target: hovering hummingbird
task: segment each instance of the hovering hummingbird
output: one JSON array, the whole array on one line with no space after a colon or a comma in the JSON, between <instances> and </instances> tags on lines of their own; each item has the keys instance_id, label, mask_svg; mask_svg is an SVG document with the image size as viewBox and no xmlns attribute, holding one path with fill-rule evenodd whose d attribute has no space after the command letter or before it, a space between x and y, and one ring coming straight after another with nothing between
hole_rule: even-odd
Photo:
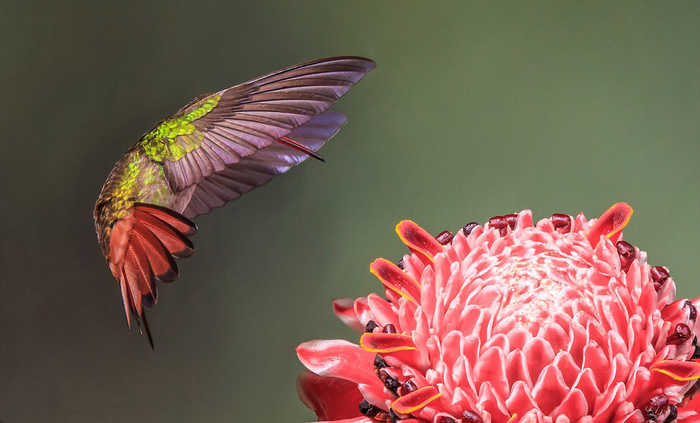
<instances>
[{"instance_id":1,"label":"hovering hummingbird","mask_svg":"<svg viewBox=\"0 0 700 423\"><path fill-rule=\"evenodd\" d=\"M151 347L153 343L144 310L157 302L156 281L171 282L178 278L178 268L174 258L187 257L193 253L193 245L189 238L198 230L192 219L241 196L305 160L309 156L322 160L316 151L339 130L346 120L344 115L327 109L376 65L372 60L359 57L332 57L299 64L196 99L151 129L117 161L103 185L94 209L94 219L99 244L110 270L120 286L127 323L131 327L132 313L137 323L142 322Z\"/></svg>"}]
</instances>

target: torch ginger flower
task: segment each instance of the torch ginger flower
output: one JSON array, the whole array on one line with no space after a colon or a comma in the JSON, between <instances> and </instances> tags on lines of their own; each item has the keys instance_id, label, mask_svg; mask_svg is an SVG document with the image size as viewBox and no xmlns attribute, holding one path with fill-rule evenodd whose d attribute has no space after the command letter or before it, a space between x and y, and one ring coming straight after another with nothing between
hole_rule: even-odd
<instances>
[{"instance_id":1,"label":"torch ginger flower","mask_svg":"<svg viewBox=\"0 0 700 423\"><path fill-rule=\"evenodd\" d=\"M320 340L303 343L297 349L298 358L309 371L300 376L298 384L301 399L323 420L349 423L400 422L404 423L629 422L700 423L700 400L690 401L700 387L700 347L696 348L698 331L697 310L700 300L675 300L675 284L666 267L647 265L646 254L622 239L622 230L633 213L628 204L618 203L597 219L557 214L533 224L531 211L492 218L483 226L471 222L455 235L445 231L434 237L411 221L401 221L395 230L411 252L396 264L380 257L369 268L384 286L386 299L374 294L354 300L344 299L334 301L334 311L343 322L363 333L358 345L342 340Z\"/></svg>"}]
</instances>

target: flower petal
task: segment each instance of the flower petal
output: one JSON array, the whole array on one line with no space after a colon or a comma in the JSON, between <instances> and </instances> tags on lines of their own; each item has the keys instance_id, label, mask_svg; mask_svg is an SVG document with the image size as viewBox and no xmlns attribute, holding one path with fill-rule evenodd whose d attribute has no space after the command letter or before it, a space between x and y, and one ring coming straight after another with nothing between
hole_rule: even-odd
<instances>
[{"instance_id":1,"label":"flower petal","mask_svg":"<svg viewBox=\"0 0 700 423\"><path fill-rule=\"evenodd\" d=\"M586 236L592 246L595 247L598 243L602 235L608 238L614 243L619 239L621 231L628 223L634 211L627 203L621 202L613 205L604 213L598 218L593 226L588 232Z\"/></svg>"},{"instance_id":2,"label":"flower petal","mask_svg":"<svg viewBox=\"0 0 700 423\"><path fill-rule=\"evenodd\" d=\"M532 390L532 395L542 412L547 415L559 405L560 405L569 391L569 389L566 385L559 369L552 365L548 365L543 371Z\"/></svg>"},{"instance_id":3,"label":"flower petal","mask_svg":"<svg viewBox=\"0 0 700 423\"><path fill-rule=\"evenodd\" d=\"M572 421L577 421L588 413L588 405L586 399L581 390L576 389L572 389L558 407L554 410L553 415L565 415Z\"/></svg>"},{"instance_id":4,"label":"flower petal","mask_svg":"<svg viewBox=\"0 0 700 423\"><path fill-rule=\"evenodd\" d=\"M350 298L344 298L340 299L333 300L333 310L337 317L346 325L357 331L362 332L364 328L363 324L359 320L355 312L354 300Z\"/></svg>"},{"instance_id":5,"label":"flower petal","mask_svg":"<svg viewBox=\"0 0 700 423\"><path fill-rule=\"evenodd\" d=\"M373 362L375 355L362 349L356 345L344 340L318 340L302 343L297 348L297 356L304 366L312 372L322 376L328 376L340 378L358 383L374 384L379 382L373 367Z\"/></svg>"},{"instance_id":6,"label":"flower petal","mask_svg":"<svg viewBox=\"0 0 700 423\"><path fill-rule=\"evenodd\" d=\"M517 414L522 416L528 411L537 407L537 405L527 385L522 381L516 381L513 386L510 395L505 401L508 409L511 413Z\"/></svg>"},{"instance_id":7,"label":"flower petal","mask_svg":"<svg viewBox=\"0 0 700 423\"><path fill-rule=\"evenodd\" d=\"M679 409L679 422L686 423L700 423L700 394L698 394L688 403L683 407Z\"/></svg>"},{"instance_id":8,"label":"flower petal","mask_svg":"<svg viewBox=\"0 0 700 423\"><path fill-rule=\"evenodd\" d=\"M509 383L506 375L505 358L502 350L497 347L492 347L485 351L476 364L473 371L474 381L479 385L489 381L500 398L505 398L509 390Z\"/></svg>"},{"instance_id":9,"label":"flower petal","mask_svg":"<svg viewBox=\"0 0 700 423\"><path fill-rule=\"evenodd\" d=\"M384 286L417 305L420 298L420 284L408 274L403 271L395 264L383 258L378 258L371 263L370 268L370 272L377 277Z\"/></svg>"},{"instance_id":10,"label":"flower petal","mask_svg":"<svg viewBox=\"0 0 700 423\"><path fill-rule=\"evenodd\" d=\"M304 371L299 376L297 380L297 388L299 396L303 403L308 407L315 412L319 420L333 420L344 419L361 416L358 406L363 398L358 389L357 384L343 379L331 377L325 377L317 375L308 371Z\"/></svg>"},{"instance_id":11,"label":"flower petal","mask_svg":"<svg viewBox=\"0 0 700 423\"><path fill-rule=\"evenodd\" d=\"M652 371L660 373L677 381L692 381L700 379L700 362L696 361L687 361L664 360L654 363L651 368Z\"/></svg>"},{"instance_id":12,"label":"flower petal","mask_svg":"<svg viewBox=\"0 0 700 423\"><path fill-rule=\"evenodd\" d=\"M441 396L440 392L433 386L425 386L399 398L392 403L392 408L398 413L407 415L423 408Z\"/></svg>"},{"instance_id":13,"label":"flower petal","mask_svg":"<svg viewBox=\"0 0 700 423\"><path fill-rule=\"evenodd\" d=\"M403 243L413 252L422 256L428 260L428 262L432 262L434 256L443 251L442 245L431 235L425 230L419 226L414 222L410 220L403 220L396 225L396 232Z\"/></svg>"},{"instance_id":14,"label":"flower petal","mask_svg":"<svg viewBox=\"0 0 700 423\"><path fill-rule=\"evenodd\" d=\"M388 353L400 351L415 350L416 348L411 335L383 333L364 333L360 340L360 346L366 351L374 353Z\"/></svg>"}]
</instances>

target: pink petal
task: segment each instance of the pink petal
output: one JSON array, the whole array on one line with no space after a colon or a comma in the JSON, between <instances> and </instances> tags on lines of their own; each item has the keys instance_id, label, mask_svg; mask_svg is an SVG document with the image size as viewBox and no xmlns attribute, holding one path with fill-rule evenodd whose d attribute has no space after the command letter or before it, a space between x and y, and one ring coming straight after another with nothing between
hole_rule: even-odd
<instances>
[{"instance_id":1,"label":"pink petal","mask_svg":"<svg viewBox=\"0 0 700 423\"><path fill-rule=\"evenodd\" d=\"M617 406L622 402L625 392L625 388L624 384L620 383L612 389L608 391L596 401L595 409L596 411L596 420L601 422L610 421L611 418L617 410Z\"/></svg>"},{"instance_id":2,"label":"pink petal","mask_svg":"<svg viewBox=\"0 0 700 423\"><path fill-rule=\"evenodd\" d=\"M565 383L569 387L573 386L581 370L575 362L572 357L569 353L565 351L560 351L557 355L554 361L554 365L558 368L561 373Z\"/></svg>"},{"instance_id":3,"label":"pink petal","mask_svg":"<svg viewBox=\"0 0 700 423\"><path fill-rule=\"evenodd\" d=\"M368 304L372 313L376 319L376 322L381 325L392 324L399 327L403 327L399 323L399 319L396 313L393 309L390 303L389 303L378 295L374 294L367 295Z\"/></svg>"},{"instance_id":4,"label":"pink petal","mask_svg":"<svg viewBox=\"0 0 700 423\"><path fill-rule=\"evenodd\" d=\"M388 410L395 395L389 393L387 389L382 385L375 384L371 385L361 384L357 386L362 396L370 403L388 412Z\"/></svg>"},{"instance_id":5,"label":"pink petal","mask_svg":"<svg viewBox=\"0 0 700 423\"><path fill-rule=\"evenodd\" d=\"M297 380L297 388L300 399L312 410L315 412L319 420L331 420L344 419L361 416L358 406L363 398L359 391L355 383L342 379L330 377L323 377L307 371L303 371L299 376Z\"/></svg>"},{"instance_id":6,"label":"pink petal","mask_svg":"<svg viewBox=\"0 0 700 423\"><path fill-rule=\"evenodd\" d=\"M665 360L654 363L650 370L655 373L662 374L665 378L679 381L694 381L700 379L700 361L686 361Z\"/></svg>"},{"instance_id":7,"label":"pink petal","mask_svg":"<svg viewBox=\"0 0 700 423\"><path fill-rule=\"evenodd\" d=\"M540 338L533 338L524 348L524 353L529 370L529 373L533 378L539 375L544 367L552 362L555 357L553 349L547 342Z\"/></svg>"},{"instance_id":8,"label":"pink petal","mask_svg":"<svg viewBox=\"0 0 700 423\"><path fill-rule=\"evenodd\" d=\"M633 209L626 203L616 203L607 210L601 217L597 219L593 227L588 232L587 237L591 245L595 247L601 237L608 237L615 243L619 237L619 233L628 223L633 213Z\"/></svg>"},{"instance_id":9,"label":"pink petal","mask_svg":"<svg viewBox=\"0 0 700 423\"><path fill-rule=\"evenodd\" d=\"M409 274L403 271L395 264L383 258L380 258L373 261L370 266L371 273L376 276L383 285L388 289L416 304L420 301L420 286L416 280L412 278Z\"/></svg>"},{"instance_id":10,"label":"pink petal","mask_svg":"<svg viewBox=\"0 0 700 423\"><path fill-rule=\"evenodd\" d=\"M570 391L566 397L557 408L553 411L552 415L566 415L571 421L575 421L589 413L587 401L583 393L578 388Z\"/></svg>"},{"instance_id":11,"label":"pink petal","mask_svg":"<svg viewBox=\"0 0 700 423\"><path fill-rule=\"evenodd\" d=\"M482 384L486 382L490 382L499 397L505 398L509 389L508 380L506 376L505 359L503 352L500 348L490 348L482 355L474 368L474 378L477 385Z\"/></svg>"},{"instance_id":12,"label":"pink petal","mask_svg":"<svg viewBox=\"0 0 700 423\"><path fill-rule=\"evenodd\" d=\"M392 409L401 414L411 414L421 409L437 399L441 395L435 387L431 386L425 386L399 398L392 403Z\"/></svg>"},{"instance_id":13,"label":"pink petal","mask_svg":"<svg viewBox=\"0 0 700 423\"><path fill-rule=\"evenodd\" d=\"M609 365L609 363L602 348L596 343L594 342L587 345L584 349L584 362L582 367L594 370L594 375L596 375L596 381L598 389L602 391L607 380L608 376L607 370Z\"/></svg>"},{"instance_id":14,"label":"pink petal","mask_svg":"<svg viewBox=\"0 0 700 423\"><path fill-rule=\"evenodd\" d=\"M481 385L479 396L479 403L484 410L491 414L491 422L507 421L510 415L506 408L506 404L504 398L499 396L495 391L489 382L487 382Z\"/></svg>"},{"instance_id":15,"label":"pink petal","mask_svg":"<svg viewBox=\"0 0 700 423\"><path fill-rule=\"evenodd\" d=\"M506 373L509 379L509 383L512 385L519 381L524 382L528 387L532 387L533 383L528 370L524 354L519 349L514 351L510 352L506 360Z\"/></svg>"},{"instance_id":16,"label":"pink petal","mask_svg":"<svg viewBox=\"0 0 700 423\"><path fill-rule=\"evenodd\" d=\"M532 394L540 409L546 416L557 406L562 403L569 390L565 383L561 374L555 366L551 365L546 367L533 388Z\"/></svg>"},{"instance_id":17,"label":"pink petal","mask_svg":"<svg viewBox=\"0 0 700 423\"><path fill-rule=\"evenodd\" d=\"M679 422L686 423L700 423L700 394L698 394L687 404L679 409Z\"/></svg>"},{"instance_id":18,"label":"pink petal","mask_svg":"<svg viewBox=\"0 0 700 423\"><path fill-rule=\"evenodd\" d=\"M593 408L596 398L599 396L600 392L596 384L594 373L590 368L585 368L582 372L577 383L574 387L582 391L588 403L589 410Z\"/></svg>"},{"instance_id":19,"label":"pink petal","mask_svg":"<svg viewBox=\"0 0 700 423\"><path fill-rule=\"evenodd\" d=\"M297 348L297 356L304 366L317 375L335 377L359 383L371 384L379 382L373 367L374 354L366 351L356 345L344 340L319 340L302 343Z\"/></svg>"},{"instance_id":20,"label":"pink petal","mask_svg":"<svg viewBox=\"0 0 700 423\"><path fill-rule=\"evenodd\" d=\"M396 227L396 232L401 240L409 249L429 262L432 262L434 256L443 250L442 245L436 241L434 237L414 222L409 220L402 220Z\"/></svg>"},{"instance_id":21,"label":"pink petal","mask_svg":"<svg viewBox=\"0 0 700 423\"><path fill-rule=\"evenodd\" d=\"M389 353L401 351L415 350L416 348L413 340L410 335L394 333L364 333L360 339L360 346L366 351L374 353Z\"/></svg>"},{"instance_id":22,"label":"pink petal","mask_svg":"<svg viewBox=\"0 0 700 423\"><path fill-rule=\"evenodd\" d=\"M518 414L518 416L523 416L528 411L532 409L537 408L537 404L531 395L528 387L521 381L517 381L513 386L510 395L506 401L506 405L509 411L514 414Z\"/></svg>"},{"instance_id":23,"label":"pink petal","mask_svg":"<svg viewBox=\"0 0 700 423\"><path fill-rule=\"evenodd\" d=\"M354 300L347 298L333 300L333 310L337 317L345 324L358 332L362 332L365 326L360 322L355 313L354 304Z\"/></svg>"}]
</instances>

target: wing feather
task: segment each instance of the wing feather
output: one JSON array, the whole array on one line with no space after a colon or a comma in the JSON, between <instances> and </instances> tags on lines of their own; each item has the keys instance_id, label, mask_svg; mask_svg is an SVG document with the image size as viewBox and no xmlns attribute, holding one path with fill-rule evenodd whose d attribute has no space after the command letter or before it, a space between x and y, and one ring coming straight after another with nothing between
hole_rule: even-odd
<instances>
[{"instance_id":1,"label":"wing feather","mask_svg":"<svg viewBox=\"0 0 700 423\"><path fill-rule=\"evenodd\" d=\"M216 172L223 170L227 166L223 159L215 150L215 146L211 140L207 139L202 142L201 147L203 151L203 156L210 162L211 168L210 174Z\"/></svg>"},{"instance_id":2,"label":"wing feather","mask_svg":"<svg viewBox=\"0 0 700 423\"><path fill-rule=\"evenodd\" d=\"M235 164L268 148L279 138L308 123L311 119L325 111L376 65L371 60L358 57L336 57L307 62L265 75L194 101L183 108L176 115L162 123L141 140L147 154L155 148L156 153L150 153L152 159L163 163L166 177L175 192L189 193L187 189L227 166ZM280 153L280 148L267 152L274 155ZM260 157L269 161L270 154ZM281 161L276 168L283 169Z\"/></svg>"},{"instance_id":3,"label":"wing feather","mask_svg":"<svg viewBox=\"0 0 700 423\"><path fill-rule=\"evenodd\" d=\"M225 169L213 173L202 180L195 188L189 203L183 211L184 215L190 218L209 212L213 208L219 207L249 191L256 187L264 184L277 175L285 172L308 158L308 154L291 148L283 144L274 143L244 158L237 162L227 165ZM304 125L295 129L289 133L289 137L311 150L316 151L329 139L335 135L346 121L345 115L331 111L327 111L316 116Z\"/></svg>"}]
</instances>

